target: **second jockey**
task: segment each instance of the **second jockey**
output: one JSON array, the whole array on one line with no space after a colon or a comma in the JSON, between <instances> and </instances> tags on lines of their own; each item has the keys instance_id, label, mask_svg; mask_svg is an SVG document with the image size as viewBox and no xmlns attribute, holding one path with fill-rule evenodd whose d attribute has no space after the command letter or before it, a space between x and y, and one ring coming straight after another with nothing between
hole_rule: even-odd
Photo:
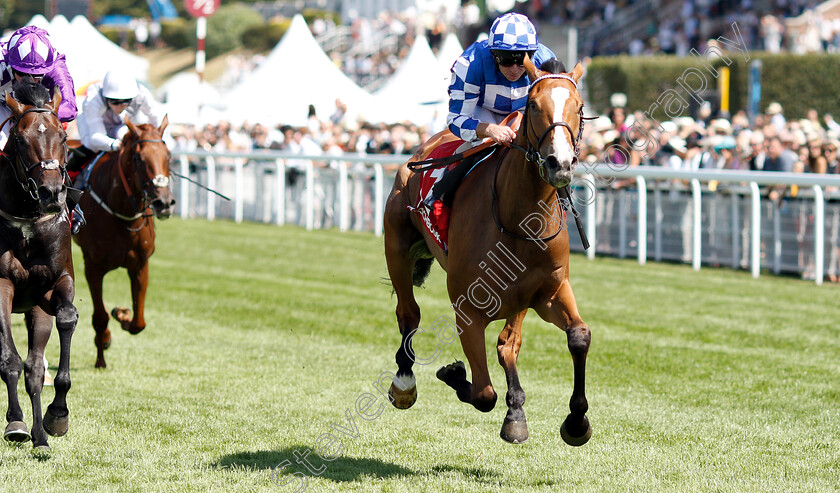
<instances>
[{"instance_id":1,"label":"second jockey","mask_svg":"<svg viewBox=\"0 0 840 493\"><path fill-rule=\"evenodd\" d=\"M129 130L125 123L125 118L130 117L133 121L139 117L145 122L159 127L163 119L164 112L146 87L140 84L132 74L121 72L109 71L102 81L89 86L77 123L82 146L74 150L74 155L67 164L68 171L79 171L95 155L102 152L119 151L122 145L122 139ZM75 234L83 225L75 221L72 228Z\"/></svg>"}]
</instances>

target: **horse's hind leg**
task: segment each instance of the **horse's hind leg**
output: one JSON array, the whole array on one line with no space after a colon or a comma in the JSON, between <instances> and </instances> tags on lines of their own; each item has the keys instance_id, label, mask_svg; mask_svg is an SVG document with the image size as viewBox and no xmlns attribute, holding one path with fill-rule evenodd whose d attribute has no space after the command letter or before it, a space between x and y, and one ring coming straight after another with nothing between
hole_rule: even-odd
<instances>
[{"instance_id":1,"label":"horse's hind leg","mask_svg":"<svg viewBox=\"0 0 840 493\"><path fill-rule=\"evenodd\" d=\"M535 307L539 315L547 321L555 324L566 332L568 346L573 359L574 375L574 385L570 405L570 413L562 424L560 432L563 439L568 445L579 446L585 444L591 437L592 429L585 414L588 410L588 404L585 394L585 366L591 337L589 328L582 320L578 312L574 295L568 279L562 283L560 288L544 306Z\"/></svg>"},{"instance_id":2,"label":"horse's hind leg","mask_svg":"<svg viewBox=\"0 0 840 493\"><path fill-rule=\"evenodd\" d=\"M523 407L525 400L525 394L520 384L516 364L522 340L521 335L521 324L528 310L525 310L506 320L505 326L498 338L497 350L499 362L505 371L507 383L506 403L509 408L500 433L501 438L512 443L521 443L527 440L529 436L526 418Z\"/></svg>"},{"instance_id":3,"label":"horse's hind leg","mask_svg":"<svg viewBox=\"0 0 840 493\"><path fill-rule=\"evenodd\" d=\"M467 358L473 378L473 383L466 379L466 369L463 363L458 361L440 368L436 374L439 379L455 390L460 401L471 404L481 412L490 412L495 406L497 395L492 385L489 375L484 337L485 330L488 322L484 319L474 322L481 315L476 312L468 315L459 312L456 317L462 348Z\"/></svg>"},{"instance_id":4,"label":"horse's hind leg","mask_svg":"<svg viewBox=\"0 0 840 493\"><path fill-rule=\"evenodd\" d=\"M407 409L413 405L417 397L416 381L413 371L414 357L410 339L420 323L420 310L413 295L413 269L415 261L410 255L411 240L418 236L409 221L400 221L402 228L411 228L410 230L398 229L393 220L389 221L389 214L386 212L385 245L386 260L389 274L397 299L396 315L401 336L400 346L396 354L397 372L389 391L391 402L396 408Z\"/></svg>"},{"instance_id":5,"label":"horse's hind leg","mask_svg":"<svg viewBox=\"0 0 840 493\"><path fill-rule=\"evenodd\" d=\"M69 411L66 401L66 397L71 385L69 372L70 364L71 339L78 321L78 311L72 303L74 296L74 284L71 276L65 276L58 284L54 292L60 294L53 297L53 308L56 319L56 326L60 343L60 360L54 383L55 395L53 402L49 405L44 416L44 428L51 436L63 436L69 430Z\"/></svg>"},{"instance_id":6,"label":"horse's hind leg","mask_svg":"<svg viewBox=\"0 0 840 493\"><path fill-rule=\"evenodd\" d=\"M145 301L148 283L148 270L149 272L148 259L141 264L133 268L128 269L131 287L133 310L133 316L127 324L125 319L115 315L121 323L123 329L134 335L138 334L146 328L144 316L144 311ZM115 309L113 313L120 309Z\"/></svg>"},{"instance_id":7,"label":"horse's hind leg","mask_svg":"<svg viewBox=\"0 0 840 493\"><path fill-rule=\"evenodd\" d=\"M41 412L41 401L40 397L43 389L44 368L44 349L48 341L52 327L51 317L39 307L36 306L24 315L28 332L29 348L28 354L24 363L25 381L25 388L30 397L33 415L32 434L33 448L45 450L49 448Z\"/></svg>"},{"instance_id":8,"label":"horse's hind leg","mask_svg":"<svg viewBox=\"0 0 840 493\"><path fill-rule=\"evenodd\" d=\"M91 259L85 256L85 276L90 290L93 307L92 324L95 331L95 343L97 350L96 368L106 368L106 363L104 356L104 350L111 346L111 334L107 326L110 318L103 300L103 279L106 272Z\"/></svg>"},{"instance_id":9,"label":"horse's hind leg","mask_svg":"<svg viewBox=\"0 0 840 493\"><path fill-rule=\"evenodd\" d=\"M0 376L6 385L8 394L8 407L6 415L7 425L4 432L4 438L8 441L22 442L30 440L31 436L27 427L23 420L23 414L18 400L17 387L20 376L22 361L13 340L11 330L11 312L12 306L11 299L14 288L7 279L0 279Z\"/></svg>"}]
</instances>

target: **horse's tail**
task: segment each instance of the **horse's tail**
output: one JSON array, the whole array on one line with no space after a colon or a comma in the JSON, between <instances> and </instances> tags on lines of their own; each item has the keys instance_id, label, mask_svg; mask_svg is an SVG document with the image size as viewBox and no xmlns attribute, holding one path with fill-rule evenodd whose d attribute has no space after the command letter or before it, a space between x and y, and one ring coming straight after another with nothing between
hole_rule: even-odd
<instances>
[{"instance_id":1,"label":"horse's tail","mask_svg":"<svg viewBox=\"0 0 840 493\"><path fill-rule=\"evenodd\" d=\"M413 263L412 279L414 286L421 287L424 283L430 272L432 263L434 262L434 257L423 239L416 241L410 248L409 255Z\"/></svg>"}]
</instances>

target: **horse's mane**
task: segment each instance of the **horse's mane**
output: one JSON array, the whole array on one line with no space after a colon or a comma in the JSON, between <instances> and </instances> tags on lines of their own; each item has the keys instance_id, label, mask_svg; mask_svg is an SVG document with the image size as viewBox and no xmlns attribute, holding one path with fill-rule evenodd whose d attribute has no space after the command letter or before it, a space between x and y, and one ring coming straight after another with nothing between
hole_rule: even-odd
<instances>
[{"instance_id":1,"label":"horse's mane","mask_svg":"<svg viewBox=\"0 0 840 493\"><path fill-rule=\"evenodd\" d=\"M541 65L540 70L555 74L566 73L566 68L562 61L556 58L551 58L553 59L548 60Z\"/></svg>"},{"instance_id":2,"label":"horse's mane","mask_svg":"<svg viewBox=\"0 0 840 493\"><path fill-rule=\"evenodd\" d=\"M13 85L13 97L22 104L33 106L41 108L51 100L49 90L43 85L27 77Z\"/></svg>"}]
</instances>

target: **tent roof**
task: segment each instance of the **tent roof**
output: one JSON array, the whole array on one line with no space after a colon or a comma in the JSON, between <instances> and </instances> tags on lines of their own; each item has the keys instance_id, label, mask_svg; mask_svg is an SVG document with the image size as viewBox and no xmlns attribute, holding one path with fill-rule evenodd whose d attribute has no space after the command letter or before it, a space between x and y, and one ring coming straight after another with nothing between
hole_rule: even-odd
<instances>
[{"instance_id":1,"label":"tent roof","mask_svg":"<svg viewBox=\"0 0 840 493\"><path fill-rule=\"evenodd\" d=\"M56 16L50 25L55 26L57 21L66 23L70 47L65 49L69 67L74 78L74 82L81 83L102 79L107 71L112 70L125 71L133 74L139 80L144 81L148 79L149 62L143 58L129 52L111 41L97 30L83 15L77 15L68 24L64 16Z\"/></svg>"},{"instance_id":2,"label":"tent roof","mask_svg":"<svg viewBox=\"0 0 840 493\"><path fill-rule=\"evenodd\" d=\"M450 71L452 66L457 59L463 53L464 49L454 33L449 33L441 46L437 55L437 60L446 72L448 74Z\"/></svg>"},{"instance_id":3,"label":"tent roof","mask_svg":"<svg viewBox=\"0 0 840 493\"><path fill-rule=\"evenodd\" d=\"M303 17L298 14L293 19L287 32L262 63L239 84L229 91L225 98L229 108L226 114L231 121L238 122L245 120L275 125L282 123L298 126L306 125L309 104L314 105L319 119L327 119L335 110L335 100L340 99L347 105L350 115L373 107L373 98L344 74L322 50L310 32Z\"/></svg>"},{"instance_id":4,"label":"tent roof","mask_svg":"<svg viewBox=\"0 0 840 493\"><path fill-rule=\"evenodd\" d=\"M418 35L409 53L395 72L380 90L374 94L378 98L407 101L419 104L437 103L448 100L447 91L449 83L449 70L442 70L424 35Z\"/></svg>"}]
</instances>

